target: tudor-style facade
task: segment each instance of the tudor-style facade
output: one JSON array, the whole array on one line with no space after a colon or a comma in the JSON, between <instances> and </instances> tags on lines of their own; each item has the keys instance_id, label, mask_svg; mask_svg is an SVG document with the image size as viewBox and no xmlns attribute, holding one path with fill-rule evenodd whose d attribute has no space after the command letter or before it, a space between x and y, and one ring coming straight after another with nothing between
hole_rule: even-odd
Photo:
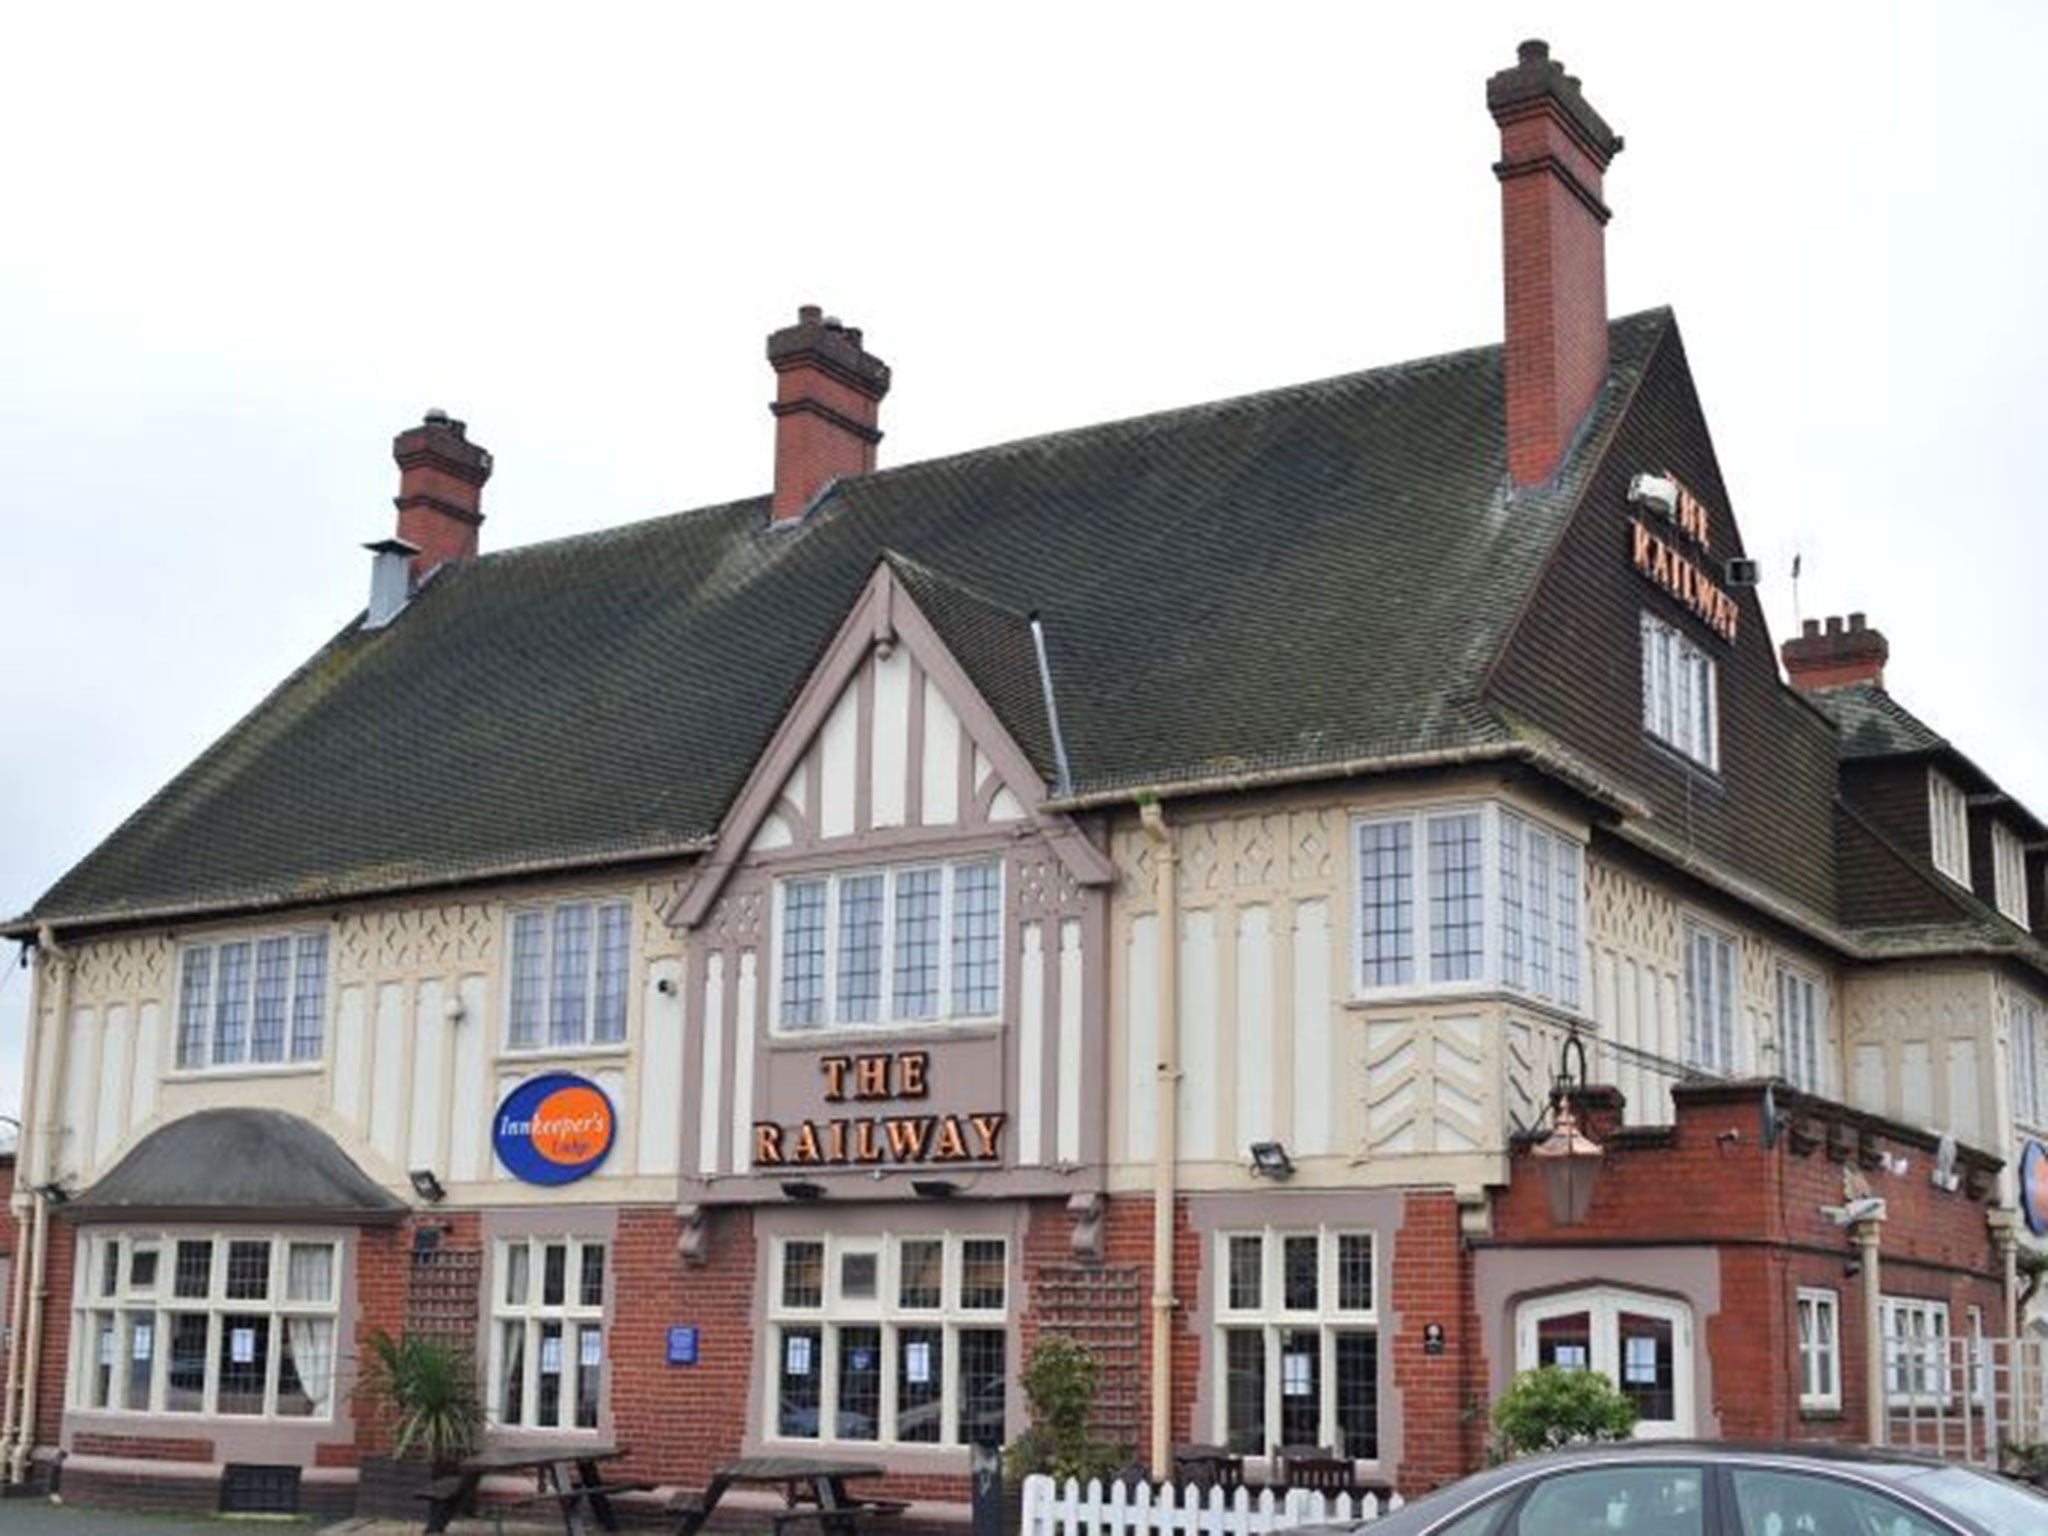
<instances>
[{"instance_id":1,"label":"tudor-style facade","mask_svg":"<svg viewBox=\"0 0 2048 1536\"><path fill-rule=\"evenodd\" d=\"M400 538L380 542L370 611L12 925L36 960L2 1454L15 1481L62 1472L67 1495L218 1504L246 1468L289 1471L304 1509L370 1508L389 1435L354 1383L374 1330L430 1332L471 1355L493 1443L618 1439L632 1479L688 1488L747 1451L858 1451L906 1495L957 1515L971 1442L1017 1435L1022 1363L1044 1333L1079 1336L1104 1359L1097 1429L1163 1466L1180 1441L1222 1442L1270 1478L1277 1446L1327 1446L1364 1484L1427 1488L1481 1460L1483 1402L1537 1363L1608 1371L1638 1404L1641 1434L1870 1438L1938 1392L1909 1343L2027 1329L2017 1256L2048 1219L2018 1171L2048 1116L2042 824L1882 690L1883 640L1858 620L1774 649L1672 315L1605 315L1599 180L1620 143L1540 44L1492 81L1509 263L1506 345L874 473L887 366L815 308L775 335L775 495L501 554L476 554L489 456L439 414L398 437ZM1583 1048L1585 1069L1565 1096L1602 1150L1587 1200L1554 1206L1542 1167L1556 1075Z\"/></svg>"}]
</instances>

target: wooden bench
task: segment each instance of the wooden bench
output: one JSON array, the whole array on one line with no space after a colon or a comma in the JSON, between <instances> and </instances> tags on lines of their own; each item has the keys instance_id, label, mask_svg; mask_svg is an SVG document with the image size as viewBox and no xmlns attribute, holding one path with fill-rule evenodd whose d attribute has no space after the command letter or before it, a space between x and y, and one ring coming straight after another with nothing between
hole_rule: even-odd
<instances>
[{"instance_id":1,"label":"wooden bench","mask_svg":"<svg viewBox=\"0 0 2048 1536\"><path fill-rule=\"evenodd\" d=\"M506 1515L513 1511L550 1506L560 1510L593 1499L607 1499L618 1495L651 1491L659 1485L651 1482L623 1481L558 1489L544 1489L514 1498L494 1500L483 1508L481 1517L491 1519L494 1530L502 1536ZM433 1502L457 1498L464 1490L465 1479L458 1475L436 1480L415 1496Z\"/></svg>"}]
</instances>

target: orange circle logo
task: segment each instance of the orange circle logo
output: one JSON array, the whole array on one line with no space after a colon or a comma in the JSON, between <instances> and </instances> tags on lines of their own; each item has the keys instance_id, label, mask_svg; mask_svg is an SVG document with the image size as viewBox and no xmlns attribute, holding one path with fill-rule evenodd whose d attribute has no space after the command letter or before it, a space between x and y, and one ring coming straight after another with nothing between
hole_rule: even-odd
<instances>
[{"instance_id":1,"label":"orange circle logo","mask_svg":"<svg viewBox=\"0 0 2048 1536\"><path fill-rule=\"evenodd\" d=\"M587 1162L610 1144L612 1131L610 1105L594 1086L577 1085L560 1088L546 1096L534 1109L529 1135L535 1152L548 1162L565 1165Z\"/></svg>"},{"instance_id":2,"label":"orange circle logo","mask_svg":"<svg viewBox=\"0 0 2048 1536\"><path fill-rule=\"evenodd\" d=\"M616 1117L610 1099L599 1085L569 1073L549 1073L517 1085L501 1102L493 1126L493 1145L499 1160L514 1176L531 1183L554 1185L566 1183L590 1173L605 1160L613 1142Z\"/></svg>"}]
</instances>

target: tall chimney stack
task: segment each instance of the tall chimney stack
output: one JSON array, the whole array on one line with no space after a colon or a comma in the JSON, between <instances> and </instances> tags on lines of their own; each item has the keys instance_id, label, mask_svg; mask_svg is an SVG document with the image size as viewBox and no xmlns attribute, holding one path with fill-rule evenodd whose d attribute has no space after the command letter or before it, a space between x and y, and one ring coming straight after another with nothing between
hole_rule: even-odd
<instances>
[{"instance_id":1,"label":"tall chimney stack","mask_svg":"<svg viewBox=\"0 0 2048 1536\"><path fill-rule=\"evenodd\" d=\"M1783 641L1780 653L1792 685L1803 690L1816 690L1858 683L1872 683L1882 687L1889 652L1888 643L1881 631L1868 627L1865 613L1849 613L1846 626L1841 616L1830 616L1824 621L1804 620L1801 635Z\"/></svg>"},{"instance_id":2,"label":"tall chimney stack","mask_svg":"<svg viewBox=\"0 0 2048 1536\"><path fill-rule=\"evenodd\" d=\"M437 409L428 411L422 423L395 436L392 453L400 471L400 491L394 502L398 510L397 537L417 550L410 561L415 581L443 563L472 559L478 554L482 488L492 474L492 457L487 450L466 440L466 424Z\"/></svg>"},{"instance_id":3,"label":"tall chimney stack","mask_svg":"<svg viewBox=\"0 0 2048 1536\"><path fill-rule=\"evenodd\" d=\"M818 305L802 305L797 324L770 334L766 354L777 376L777 396L770 408L777 420L772 518L779 523L800 517L820 491L837 478L872 471L882 434L877 425L879 405L891 385L889 366L863 348L861 331L824 315Z\"/></svg>"},{"instance_id":4,"label":"tall chimney stack","mask_svg":"<svg viewBox=\"0 0 2048 1536\"><path fill-rule=\"evenodd\" d=\"M1504 371L1508 466L1515 486L1538 484L1550 479L1608 374L1607 313L1604 273L1604 227L1611 215L1601 198L1603 173L1624 143L1584 98L1578 81L1551 59L1545 41L1522 42L1517 65L1494 75L1487 84L1487 105L1501 132L1502 154L1494 168L1502 190L1506 325Z\"/></svg>"}]
</instances>

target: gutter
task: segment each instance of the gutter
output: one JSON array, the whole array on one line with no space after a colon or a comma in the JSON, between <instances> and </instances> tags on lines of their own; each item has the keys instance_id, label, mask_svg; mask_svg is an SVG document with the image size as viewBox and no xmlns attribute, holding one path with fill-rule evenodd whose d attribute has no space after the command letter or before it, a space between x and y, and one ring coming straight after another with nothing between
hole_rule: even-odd
<instances>
[{"instance_id":1,"label":"gutter","mask_svg":"<svg viewBox=\"0 0 2048 1536\"><path fill-rule=\"evenodd\" d=\"M1153 1194L1150 1460L1152 1475L1163 1482L1172 1473L1172 1321L1179 1304L1174 1291L1173 1250L1176 1186L1178 1085L1179 1077L1177 855L1172 832L1156 799L1141 803L1143 829L1154 850L1158 1035L1155 1083L1155 1169Z\"/></svg>"},{"instance_id":2,"label":"gutter","mask_svg":"<svg viewBox=\"0 0 2048 1536\"><path fill-rule=\"evenodd\" d=\"M50 1214L46 1189L52 1177L59 1143L64 1131L57 1108L66 1062L75 956L57 946L53 929L46 923L37 932L39 978L44 954L57 966L57 990L47 1094L40 1092L41 1082L25 1082L24 1106L29 1109L32 1126L24 1126L21 1142L24 1151L35 1144L30 1129L42 1132L29 1175L34 1203L29 1266L21 1288L26 1294L26 1318L12 1354L27 1352L18 1384L20 1401L12 1440L4 1444L5 1480L10 1484L23 1483L34 1448L38 1377L40 1372L47 1283L47 1255ZM30 1018L31 1039L41 1035L42 1020L39 1014Z\"/></svg>"},{"instance_id":3,"label":"gutter","mask_svg":"<svg viewBox=\"0 0 2048 1536\"><path fill-rule=\"evenodd\" d=\"M61 921L69 928L113 928L163 922L172 919L197 919L329 904L468 885L503 879L697 856L715 847L715 837L700 836L680 842L605 852L538 858L318 890L220 899L210 902L174 904L53 916L33 913L0 923L0 938L31 940L53 921Z\"/></svg>"}]
</instances>

